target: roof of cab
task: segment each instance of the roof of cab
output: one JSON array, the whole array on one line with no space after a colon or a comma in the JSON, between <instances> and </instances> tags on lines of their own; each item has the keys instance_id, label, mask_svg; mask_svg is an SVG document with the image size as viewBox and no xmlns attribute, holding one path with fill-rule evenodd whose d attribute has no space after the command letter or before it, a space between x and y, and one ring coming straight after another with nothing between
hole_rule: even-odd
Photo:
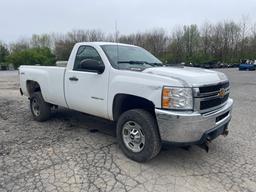
<instances>
[{"instance_id":1,"label":"roof of cab","mask_svg":"<svg viewBox=\"0 0 256 192\"><path fill-rule=\"evenodd\" d=\"M111 42L80 42L76 44L83 45L95 45L99 46L104 45L116 45L131 46L136 46L134 45L121 43Z\"/></svg>"}]
</instances>

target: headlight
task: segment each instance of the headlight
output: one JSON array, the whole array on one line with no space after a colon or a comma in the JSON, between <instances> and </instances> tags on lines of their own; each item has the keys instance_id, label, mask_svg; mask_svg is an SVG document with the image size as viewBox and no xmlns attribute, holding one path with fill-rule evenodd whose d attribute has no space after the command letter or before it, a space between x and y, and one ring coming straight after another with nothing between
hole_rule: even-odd
<instances>
[{"instance_id":1,"label":"headlight","mask_svg":"<svg viewBox=\"0 0 256 192\"><path fill-rule=\"evenodd\" d=\"M171 87L163 87L162 94L162 108L167 109L173 109L188 110L192 110L193 108L193 101L192 92L192 88Z\"/></svg>"}]
</instances>

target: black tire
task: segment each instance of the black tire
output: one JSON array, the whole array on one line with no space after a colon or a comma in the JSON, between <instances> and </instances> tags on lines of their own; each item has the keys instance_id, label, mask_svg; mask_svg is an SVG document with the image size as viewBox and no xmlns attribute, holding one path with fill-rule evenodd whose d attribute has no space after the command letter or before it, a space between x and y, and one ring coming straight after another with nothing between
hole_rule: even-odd
<instances>
[{"instance_id":1,"label":"black tire","mask_svg":"<svg viewBox=\"0 0 256 192\"><path fill-rule=\"evenodd\" d=\"M41 92L33 92L30 98L30 109L34 119L35 120L40 122L48 120L50 118L51 110L51 106L50 104L45 102L42 96ZM36 103L36 104L34 103L35 101ZM34 106L37 105L37 107Z\"/></svg>"},{"instance_id":2,"label":"black tire","mask_svg":"<svg viewBox=\"0 0 256 192\"><path fill-rule=\"evenodd\" d=\"M127 157L135 161L140 162L144 162L149 160L153 158L160 152L161 146L161 140L159 134L157 123L155 117L147 111L142 109L133 109L123 113L119 118L117 124L117 137L119 145L122 150ZM131 121L136 123L136 124L140 125L141 130L143 133L143 138L145 138L145 142L143 148L140 152L135 152L128 148L124 141L123 130L127 122L131 122Z\"/></svg>"}]
</instances>

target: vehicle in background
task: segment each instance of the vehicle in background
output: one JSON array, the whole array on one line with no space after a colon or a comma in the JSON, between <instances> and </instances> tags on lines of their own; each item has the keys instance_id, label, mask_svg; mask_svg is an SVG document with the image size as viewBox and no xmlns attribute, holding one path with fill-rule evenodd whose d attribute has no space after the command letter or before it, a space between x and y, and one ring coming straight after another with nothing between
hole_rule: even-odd
<instances>
[{"instance_id":1,"label":"vehicle in background","mask_svg":"<svg viewBox=\"0 0 256 192\"><path fill-rule=\"evenodd\" d=\"M0 64L0 70L8 70L8 66L5 64Z\"/></svg>"},{"instance_id":2,"label":"vehicle in background","mask_svg":"<svg viewBox=\"0 0 256 192\"><path fill-rule=\"evenodd\" d=\"M13 64L5 63L0 63L0 70L14 70L14 68Z\"/></svg>"},{"instance_id":3,"label":"vehicle in background","mask_svg":"<svg viewBox=\"0 0 256 192\"><path fill-rule=\"evenodd\" d=\"M50 116L52 108L60 106L79 111L116 122L116 133L118 142L122 150L127 157L140 162L150 160L160 152L162 142L168 142L179 146L199 145L208 151L208 143L219 136L228 134L228 126L231 119L231 113L233 101L229 96L230 92L230 85L227 76L223 73L199 68L185 67L181 65L175 65L167 66L146 50L137 46L104 42L85 42L76 44L72 51L66 67L50 66L23 66L19 67L20 83L20 92L29 98L32 115L36 121L46 121Z\"/></svg>"},{"instance_id":4,"label":"vehicle in background","mask_svg":"<svg viewBox=\"0 0 256 192\"><path fill-rule=\"evenodd\" d=\"M244 63L239 65L239 69L240 71L244 70L249 71L254 71L256 68L254 64L248 64Z\"/></svg>"},{"instance_id":5,"label":"vehicle in background","mask_svg":"<svg viewBox=\"0 0 256 192\"><path fill-rule=\"evenodd\" d=\"M249 71L254 71L256 68L256 64L255 66L254 61L248 60L242 60L240 66L239 64L239 69L240 71L244 70Z\"/></svg>"}]
</instances>

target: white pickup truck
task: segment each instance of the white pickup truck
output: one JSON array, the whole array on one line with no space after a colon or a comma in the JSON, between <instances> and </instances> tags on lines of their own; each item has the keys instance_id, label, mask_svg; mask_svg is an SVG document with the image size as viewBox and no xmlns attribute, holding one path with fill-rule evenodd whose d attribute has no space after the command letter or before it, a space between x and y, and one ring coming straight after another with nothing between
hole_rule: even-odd
<instances>
[{"instance_id":1,"label":"white pickup truck","mask_svg":"<svg viewBox=\"0 0 256 192\"><path fill-rule=\"evenodd\" d=\"M160 152L162 141L182 146L196 144L208 149L207 143L220 135L227 135L230 120L233 101L229 96L230 88L229 81L224 73L197 68L178 66L166 66L149 52L137 46L104 42L76 43L72 51L66 67L24 66L19 67L21 94L27 96L30 100L30 106L33 117L38 121L46 121L50 116L52 107L61 106L114 121L117 126L117 138L120 146L125 155L138 162L146 161L156 156Z\"/></svg>"}]
</instances>

